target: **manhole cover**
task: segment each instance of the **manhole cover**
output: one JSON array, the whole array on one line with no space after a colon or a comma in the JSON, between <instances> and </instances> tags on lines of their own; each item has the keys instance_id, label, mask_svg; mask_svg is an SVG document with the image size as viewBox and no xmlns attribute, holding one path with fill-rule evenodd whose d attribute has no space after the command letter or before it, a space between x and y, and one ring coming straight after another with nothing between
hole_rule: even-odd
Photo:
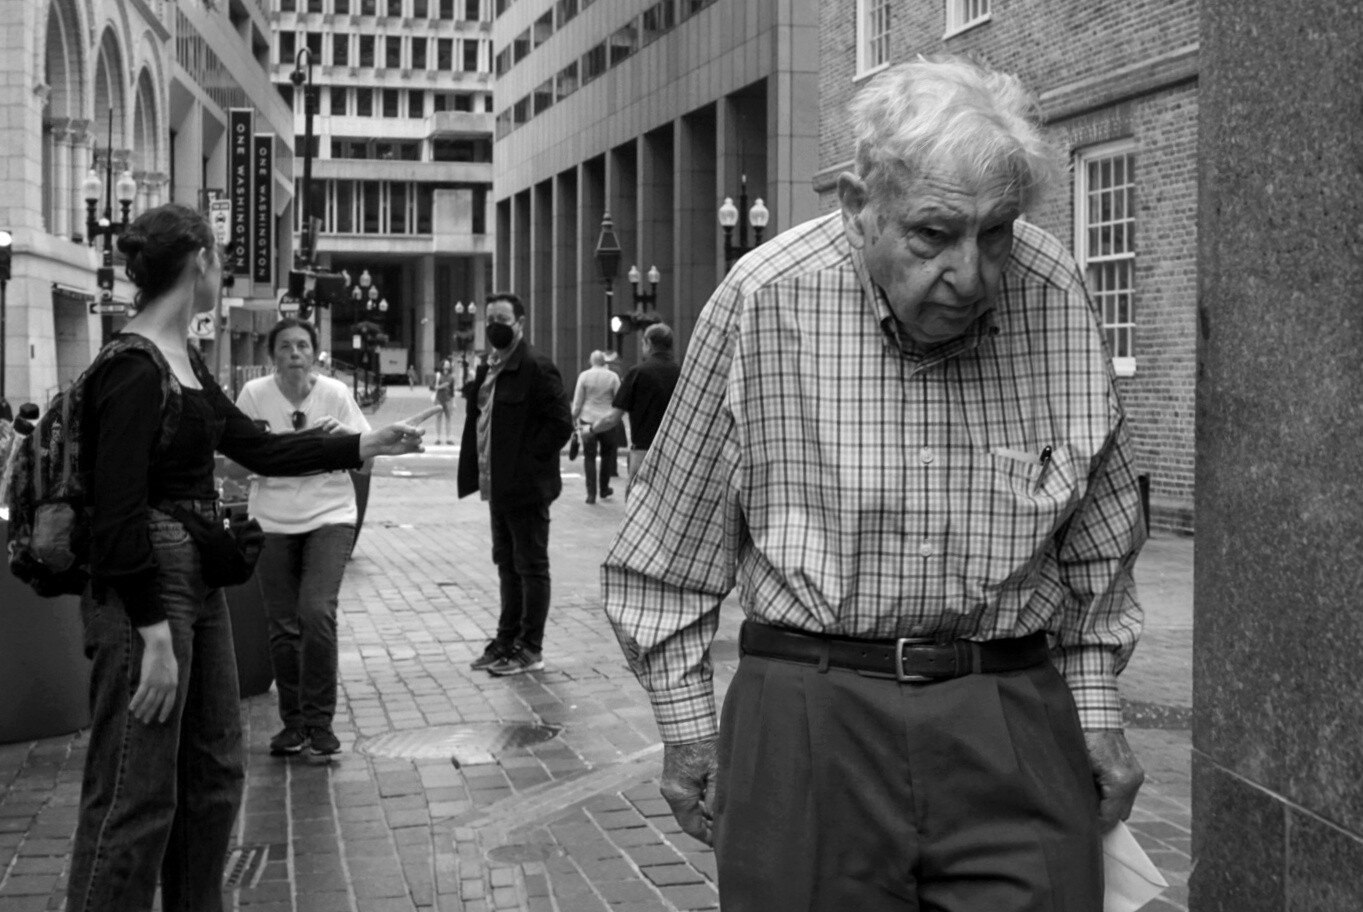
<instances>
[{"instance_id":1,"label":"manhole cover","mask_svg":"<svg viewBox=\"0 0 1363 912\"><path fill-rule=\"evenodd\" d=\"M501 752L545 742L557 736L562 730L561 726L532 723L471 723L462 725L438 726L418 730L388 733L361 741L357 747L360 752L373 756L394 759L450 759L458 766L494 763Z\"/></svg>"}]
</instances>

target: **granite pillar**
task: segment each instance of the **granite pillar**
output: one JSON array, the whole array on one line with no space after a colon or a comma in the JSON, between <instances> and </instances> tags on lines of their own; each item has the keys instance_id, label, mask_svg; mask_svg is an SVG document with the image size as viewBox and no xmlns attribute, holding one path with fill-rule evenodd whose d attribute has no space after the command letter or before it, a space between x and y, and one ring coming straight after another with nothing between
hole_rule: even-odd
<instances>
[{"instance_id":1,"label":"granite pillar","mask_svg":"<svg viewBox=\"0 0 1363 912\"><path fill-rule=\"evenodd\" d=\"M1196 864L1189 886L1192 912L1356 912L1363 907L1363 642L1363 483L1363 118L1359 115L1363 27L1355 4L1317 0L1202 0L1200 67L1199 336L1197 408L1197 553L1195 585L1193 847Z\"/></svg>"}]
</instances>

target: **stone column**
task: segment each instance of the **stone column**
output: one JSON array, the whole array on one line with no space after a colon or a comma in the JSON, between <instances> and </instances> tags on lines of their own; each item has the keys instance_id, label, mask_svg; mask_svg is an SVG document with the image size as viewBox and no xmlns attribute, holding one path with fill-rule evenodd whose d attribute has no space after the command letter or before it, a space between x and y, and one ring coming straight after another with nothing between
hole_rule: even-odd
<instances>
[{"instance_id":1,"label":"stone column","mask_svg":"<svg viewBox=\"0 0 1363 912\"><path fill-rule=\"evenodd\" d=\"M65 203L70 221L68 225L70 232L68 236L78 234L85 236L86 232L85 227L87 210L85 200L81 197L80 187L92 165L91 140L89 129L90 122L85 120L71 120L68 125L67 139L69 146L69 154L67 162L68 190Z\"/></svg>"},{"instance_id":2,"label":"stone column","mask_svg":"<svg viewBox=\"0 0 1363 912\"><path fill-rule=\"evenodd\" d=\"M417 367L419 376L432 371L439 366L436 362L436 322L437 298L435 258L432 254L421 255L417 262L418 284L418 304L413 315L416 323L416 351L412 352L410 357ZM448 301L442 299L440 307L448 309ZM450 292L447 288L443 293L447 298Z\"/></svg>"},{"instance_id":3,"label":"stone column","mask_svg":"<svg viewBox=\"0 0 1363 912\"><path fill-rule=\"evenodd\" d=\"M1363 560L1363 321L1363 122L1357 112L1363 78L1363 19L1326 0L1202 0L1199 78L1199 338L1197 404L1197 557L1195 582L1193 812L1195 868L1190 880L1190 907L1198 912L1356 912L1363 907L1363 622L1359 581ZM1324 32L1273 23L1330 23Z\"/></svg>"},{"instance_id":4,"label":"stone column","mask_svg":"<svg viewBox=\"0 0 1363 912\"><path fill-rule=\"evenodd\" d=\"M58 118L51 121L51 130L53 147L52 168L52 222L48 228L53 235L66 239L71 236L71 200L75 192L72 187L71 146L71 121L67 118Z\"/></svg>"}]
</instances>

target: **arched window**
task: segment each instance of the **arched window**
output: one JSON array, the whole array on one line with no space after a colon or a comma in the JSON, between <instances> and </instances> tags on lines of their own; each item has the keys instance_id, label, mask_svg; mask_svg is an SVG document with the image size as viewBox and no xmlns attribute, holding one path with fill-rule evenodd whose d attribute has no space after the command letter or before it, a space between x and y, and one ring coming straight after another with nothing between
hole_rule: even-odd
<instances>
[{"instance_id":1,"label":"arched window","mask_svg":"<svg viewBox=\"0 0 1363 912\"><path fill-rule=\"evenodd\" d=\"M83 112L83 87L81 75L84 70L78 11L73 0L51 0L48 6L42 68L43 78L48 91L43 119L42 154L42 210L47 231L62 236L79 233L77 190L84 163L73 162L72 150L77 140L75 127Z\"/></svg>"}]
</instances>

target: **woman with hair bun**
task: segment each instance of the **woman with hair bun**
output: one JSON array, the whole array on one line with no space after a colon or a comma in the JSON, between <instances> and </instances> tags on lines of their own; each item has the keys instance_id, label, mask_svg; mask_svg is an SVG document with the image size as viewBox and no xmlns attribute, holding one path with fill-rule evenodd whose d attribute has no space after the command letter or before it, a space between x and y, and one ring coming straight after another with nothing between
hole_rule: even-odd
<instances>
[{"instance_id":1,"label":"woman with hair bun","mask_svg":"<svg viewBox=\"0 0 1363 912\"><path fill-rule=\"evenodd\" d=\"M191 318L219 304L223 263L210 224L187 206L167 205L143 213L118 240L136 288L135 315L122 331L150 341L155 352L133 349L113 356L87 380L80 465L89 480L91 523L91 584L82 600L86 651L93 661L90 691L92 717L66 907L71 912L151 909L159 880L164 910L220 910L224 866L244 780L244 750L231 626L223 592L205 584L201 556L184 525L163 509L173 504L221 521L213 474L216 450L261 475L292 475L357 467L370 457L419 451L422 431L401 423L361 434L275 435L261 429L231 402L187 342ZM179 384L179 415L168 443L158 446L167 410L149 405L165 401L173 378Z\"/></svg>"}]
</instances>

